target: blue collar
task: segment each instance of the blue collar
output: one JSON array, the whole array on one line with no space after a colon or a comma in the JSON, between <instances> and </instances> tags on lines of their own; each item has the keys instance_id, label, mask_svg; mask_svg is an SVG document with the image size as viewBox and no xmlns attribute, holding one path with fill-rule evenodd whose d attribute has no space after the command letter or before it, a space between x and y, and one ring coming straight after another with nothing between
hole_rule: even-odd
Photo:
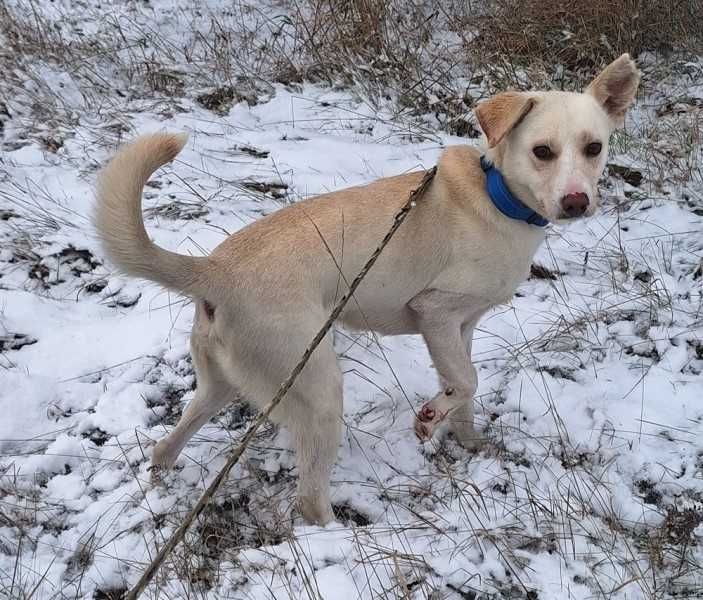
<instances>
[{"instance_id":1,"label":"blue collar","mask_svg":"<svg viewBox=\"0 0 703 600\"><path fill-rule=\"evenodd\" d=\"M481 156L481 166L486 176L486 192L495 206L501 213L510 218L523 221L529 224L541 227L545 227L549 222L536 212L527 206L512 194L506 184L500 171L491 164L485 156Z\"/></svg>"}]
</instances>

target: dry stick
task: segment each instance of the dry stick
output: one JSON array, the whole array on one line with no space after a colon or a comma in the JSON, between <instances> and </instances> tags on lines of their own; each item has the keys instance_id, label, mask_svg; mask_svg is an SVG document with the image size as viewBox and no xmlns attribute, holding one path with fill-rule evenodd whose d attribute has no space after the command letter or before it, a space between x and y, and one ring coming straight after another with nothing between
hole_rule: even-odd
<instances>
[{"instance_id":1,"label":"dry stick","mask_svg":"<svg viewBox=\"0 0 703 600\"><path fill-rule=\"evenodd\" d=\"M194 507L151 562L136 584L128 593L125 600L136 600L142 593L166 558L182 539L192 523L202 512L232 468L238 461L259 428L281 401L291 387L318 345L329 331L349 300L415 204L417 199L421 198L436 173L437 168L433 167L426 172L420 184L410 195L406 203L395 216L393 224L379 245L351 284L346 294L340 298L329 317L305 351L300 360L280 387L275 396L249 427L239 444L230 455L222 469L201 496Z\"/></svg>"}]
</instances>

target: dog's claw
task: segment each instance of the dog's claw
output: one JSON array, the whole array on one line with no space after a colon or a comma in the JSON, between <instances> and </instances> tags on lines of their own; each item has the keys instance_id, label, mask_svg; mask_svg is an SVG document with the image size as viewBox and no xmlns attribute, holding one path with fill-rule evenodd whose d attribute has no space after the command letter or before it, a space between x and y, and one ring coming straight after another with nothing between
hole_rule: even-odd
<instances>
[{"instance_id":1,"label":"dog's claw","mask_svg":"<svg viewBox=\"0 0 703 600\"><path fill-rule=\"evenodd\" d=\"M152 464L147 469L147 471L150 475L150 480L153 485L157 485L162 483L163 479L164 469L160 465Z\"/></svg>"}]
</instances>

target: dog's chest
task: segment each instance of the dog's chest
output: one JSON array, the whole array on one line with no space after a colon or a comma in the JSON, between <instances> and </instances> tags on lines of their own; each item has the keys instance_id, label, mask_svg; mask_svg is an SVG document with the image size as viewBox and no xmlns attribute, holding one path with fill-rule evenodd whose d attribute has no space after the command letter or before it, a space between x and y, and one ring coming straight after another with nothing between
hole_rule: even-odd
<instances>
[{"instance_id":1,"label":"dog's chest","mask_svg":"<svg viewBox=\"0 0 703 600\"><path fill-rule=\"evenodd\" d=\"M501 304L509 301L513 296L518 286L527 278L533 254L518 256L504 256L499 251L491 256L483 257L473 265L472 273L469 273L467 291L472 295L482 299L491 305Z\"/></svg>"},{"instance_id":2,"label":"dog's chest","mask_svg":"<svg viewBox=\"0 0 703 600\"><path fill-rule=\"evenodd\" d=\"M517 235L511 238L495 239L474 238L473 243L457 245L452 259L438 279L433 283L432 287L466 295L487 306L493 306L507 302L512 298L518 286L528 277L531 263L537 249L545 237L542 231L529 231L527 235Z\"/></svg>"}]
</instances>

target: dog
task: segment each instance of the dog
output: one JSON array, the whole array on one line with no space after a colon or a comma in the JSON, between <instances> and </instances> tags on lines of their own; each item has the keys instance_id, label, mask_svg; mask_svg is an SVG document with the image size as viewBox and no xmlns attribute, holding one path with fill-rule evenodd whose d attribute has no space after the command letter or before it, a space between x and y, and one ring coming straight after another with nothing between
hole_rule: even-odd
<instances>
[{"instance_id":1,"label":"dog","mask_svg":"<svg viewBox=\"0 0 703 600\"><path fill-rule=\"evenodd\" d=\"M416 413L415 433L428 440L442 421L465 448L476 448L482 440L474 429L472 399L477 387L477 373L471 362L472 335L477 322L491 307L509 302L519 284L527 277L533 257L545 237L545 225L594 215L598 202L598 180L605 167L610 132L623 125L625 113L634 101L640 77L634 61L626 53L606 67L583 92L503 92L479 103L474 111L484 135L484 154L469 146L450 146L441 153L434 179L360 285L338 320L349 329L375 331L385 335L422 334L439 377L440 391ZM187 140L183 135L159 133L140 137L119 151L99 175L94 223L107 256L123 273L153 281L193 298L196 308L190 344L197 380L197 390L174 429L153 448L152 467L157 472L170 468L189 439L221 409L240 397L262 407L272 398L330 313L344 283L352 281L384 236L398 211L423 178L423 172L413 172L305 200L279 210L229 236L207 257L184 256L156 246L146 234L141 209L142 188L155 170L175 158ZM343 391L342 377L330 334L320 344L271 419L289 427L295 447L298 471L297 506L305 521L323 525L334 519L330 498L329 479L341 436Z\"/></svg>"}]
</instances>

